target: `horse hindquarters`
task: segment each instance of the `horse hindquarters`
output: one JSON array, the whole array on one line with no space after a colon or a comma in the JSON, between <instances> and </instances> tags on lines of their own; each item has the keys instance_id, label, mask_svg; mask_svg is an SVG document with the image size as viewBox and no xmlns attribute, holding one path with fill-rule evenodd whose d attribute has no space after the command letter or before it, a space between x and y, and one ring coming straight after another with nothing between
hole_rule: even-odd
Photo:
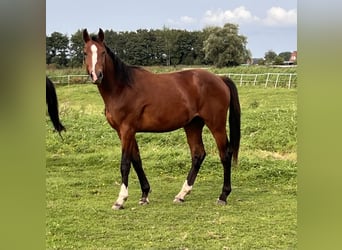
<instances>
[{"instance_id":1,"label":"horse hindquarters","mask_svg":"<svg viewBox=\"0 0 342 250\"><path fill-rule=\"evenodd\" d=\"M222 105L217 108L212 110L211 114L210 119L206 120L206 124L213 135L215 139L219 153L220 159L223 166L224 177L222 191L220 195L218 200L218 204L226 204L227 198L231 192L231 168L232 160L237 161L238 154L240 141L240 107L237 90L235 84L228 78L222 78L227 87L229 99L225 99L223 95L220 101ZM229 111L229 128L230 132L228 140L226 129L226 121L227 123L226 111L224 113L221 111L225 109ZM227 100L229 103L225 104Z\"/></svg>"},{"instance_id":2,"label":"horse hindquarters","mask_svg":"<svg viewBox=\"0 0 342 250\"><path fill-rule=\"evenodd\" d=\"M220 157L224 170L224 180L223 185L222 192L218 200L218 204L227 204L226 200L229 195L231 191L231 167L232 159L237 163L238 154L241 134L240 129L240 123L241 119L240 106L238 94L237 89L234 83L231 79L227 78L222 78L228 87L230 92L229 115L229 131L230 129L229 137L230 141L228 140L225 127L218 130L211 130L216 141L217 146L219 150Z\"/></svg>"},{"instance_id":3,"label":"horse hindquarters","mask_svg":"<svg viewBox=\"0 0 342 250\"><path fill-rule=\"evenodd\" d=\"M230 148L233 153L233 160L234 160L236 164L238 160L238 154L240 145L241 131L241 112L239 99L238 92L236 86L232 80L228 78L224 77L221 79L225 82L229 89L231 98L230 97L229 118L229 123L230 135L229 133L230 141Z\"/></svg>"}]
</instances>

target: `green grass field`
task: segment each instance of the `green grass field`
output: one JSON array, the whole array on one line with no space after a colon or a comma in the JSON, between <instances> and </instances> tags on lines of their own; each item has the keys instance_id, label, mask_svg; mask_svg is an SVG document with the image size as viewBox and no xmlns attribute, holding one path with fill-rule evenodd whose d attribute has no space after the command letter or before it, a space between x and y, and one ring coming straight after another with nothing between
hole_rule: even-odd
<instances>
[{"instance_id":1,"label":"green grass field","mask_svg":"<svg viewBox=\"0 0 342 250\"><path fill-rule=\"evenodd\" d=\"M297 106L297 90L238 86L242 112L242 133L239 166L233 168L232 175L233 191L229 197L227 206L217 206L216 201L222 187L223 173L213 138L206 128L204 132L204 139L207 155L192 191L183 204L173 204L173 198L179 191L190 168L190 155L183 129L162 134L142 133L137 136L144 168L151 185L150 204L146 206L139 206L138 201L141 194L139 183L133 168L130 175L129 197L123 210L113 211L111 207L119 192L121 181L119 165L121 152L119 138L107 123L103 114L104 106L96 86L89 84L56 87L59 99L61 119L67 130L63 135L64 141L53 131L51 122L46 115L46 249L53 249L260 249L297 249L297 162L296 158Z\"/></svg>"}]
</instances>

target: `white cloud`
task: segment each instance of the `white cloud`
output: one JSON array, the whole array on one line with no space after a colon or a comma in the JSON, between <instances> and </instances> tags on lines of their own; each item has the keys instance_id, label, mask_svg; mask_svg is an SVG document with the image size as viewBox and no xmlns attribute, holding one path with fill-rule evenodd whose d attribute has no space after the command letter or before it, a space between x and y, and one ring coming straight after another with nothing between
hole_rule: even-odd
<instances>
[{"instance_id":1,"label":"white cloud","mask_svg":"<svg viewBox=\"0 0 342 250\"><path fill-rule=\"evenodd\" d=\"M232 23L240 25L244 25L246 24L267 26L278 27L295 26L297 23L297 9L293 9L287 10L280 7L272 7L266 11L265 16L256 16L244 6L241 6L231 10L216 9L218 10L207 10L199 21L195 18L188 16L183 16L177 19L168 19L167 23L173 26L180 28L199 27L200 24L206 26L222 26L226 23Z\"/></svg>"},{"instance_id":2,"label":"white cloud","mask_svg":"<svg viewBox=\"0 0 342 250\"><path fill-rule=\"evenodd\" d=\"M297 24L297 10L295 9L287 10L280 7L273 7L268 10L264 18L253 15L252 12L247 9L243 5L232 10L224 10L220 9L216 10L207 10L202 18L202 22L206 25L216 25L221 26L227 23L244 24L249 23L256 24L260 24L268 26L292 26Z\"/></svg>"},{"instance_id":3,"label":"white cloud","mask_svg":"<svg viewBox=\"0 0 342 250\"><path fill-rule=\"evenodd\" d=\"M195 21L197 20L193 18L188 16L182 16L180 19L181 22L184 23L189 24L197 22Z\"/></svg>"},{"instance_id":4,"label":"white cloud","mask_svg":"<svg viewBox=\"0 0 342 250\"><path fill-rule=\"evenodd\" d=\"M267 17L261 21L266 25L271 26L289 26L296 25L297 23L297 10L295 9L290 10L286 10L280 7L271 7L267 12Z\"/></svg>"},{"instance_id":5,"label":"white cloud","mask_svg":"<svg viewBox=\"0 0 342 250\"><path fill-rule=\"evenodd\" d=\"M172 25L179 27L183 27L189 25L194 24L196 23L196 19L188 16L183 16L181 17L177 20L172 19L168 19L167 22Z\"/></svg>"},{"instance_id":6,"label":"white cloud","mask_svg":"<svg viewBox=\"0 0 342 250\"><path fill-rule=\"evenodd\" d=\"M259 20L259 18L255 16L251 15L253 14L243 6L241 6L233 10L225 10L219 9L215 11L209 10L205 12L205 16L202 20L205 25L219 25L221 26L226 23L235 23L239 24L245 22L250 22Z\"/></svg>"}]
</instances>

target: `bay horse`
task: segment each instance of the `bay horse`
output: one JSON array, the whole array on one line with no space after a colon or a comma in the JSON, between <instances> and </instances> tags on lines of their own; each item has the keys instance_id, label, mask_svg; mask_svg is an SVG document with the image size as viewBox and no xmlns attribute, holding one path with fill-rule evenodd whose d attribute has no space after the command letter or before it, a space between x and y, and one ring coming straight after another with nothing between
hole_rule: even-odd
<instances>
[{"instance_id":1,"label":"bay horse","mask_svg":"<svg viewBox=\"0 0 342 250\"><path fill-rule=\"evenodd\" d=\"M121 188L117 199L112 208L116 210L124 208L124 203L128 197L128 180L131 164L132 164L140 183L142 194L139 204L149 204L148 195L150 191L150 185L143 169L138 146L135 136L136 132L167 132L184 127L192 158L192 165L187 177L180 191L174 198L175 203L182 203L186 195L190 193L201 165L206 155L202 139L202 132L204 125L208 127L216 142L223 167L223 187L217 203L225 206L227 198L231 191L231 166L232 160L237 162L240 140L240 104L237 89L233 81L225 77L221 77L201 69L193 69L169 73L155 74L137 66L128 65L119 59L111 49L105 44L103 31L100 27L97 36L89 36L87 29L83 29L84 51L84 63L88 74L94 84L96 84L104 102L106 119L113 129L115 129L120 139L122 151L121 158ZM226 127L228 108L229 110L229 125L230 135L228 140Z\"/></svg>"},{"instance_id":2,"label":"bay horse","mask_svg":"<svg viewBox=\"0 0 342 250\"><path fill-rule=\"evenodd\" d=\"M52 81L46 76L46 101L48 109L48 113L54 127L61 137L61 131L66 130L64 126L62 124L59 117L58 105L58 101L56 92L55 87Z\"/></svg>"}]
</instances>

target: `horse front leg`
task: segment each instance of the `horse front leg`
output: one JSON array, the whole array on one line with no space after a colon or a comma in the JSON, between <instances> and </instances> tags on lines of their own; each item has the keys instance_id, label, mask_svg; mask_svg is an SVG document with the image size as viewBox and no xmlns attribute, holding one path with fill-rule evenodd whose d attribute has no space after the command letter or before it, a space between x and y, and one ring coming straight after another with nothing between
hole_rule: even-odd
<instances>
[{"instance_id":1,"label":"horse front leg","mask_svg":"<svg viewBox=\"0 0 342 250\"><path fill-rule=\"evenodd\" d=\"M121 178L122 182L118 198L112 207L112 209L116 210L123 209L124 202L127 200L128 196L128 181L130 170L132 159L132 154L134 142L134 132L128 129L124 129L126 130L120 130L119 135L121 141L122 151L120 170L121 172Z\"/></svg>"},{"instance_id":2,"label":"horse front leg","mask_svg":"<svg viewBox=\"0 0 342 250\"><path fill-rule=\"evenodd\" d=\"M133 143L132 162L134 169L137 174L140 183L142 194L142 196L139 202L140 205L144 205L149 203L148 196L148 195L150 191L150 186L142 166L142 162L140 156L138 145L136 141L136 139L134 139Z\"/></svg>"},{"instance_id":3,"label":"horse front leg","mask_svg":"<svg viewBox=\"0 0 342 250\"><path fill-rule=\"evenodd\" d=\"M120 190L119 195L116 201L112 207L112 209L116 210L123 209L123 205L126 200L127 200L128 196L128 179L130 171L130 162L131 164L130 156L123 150L122 152L121 163L120 167L121 173L122 182Z\"/></svg>"}]
</instances>

